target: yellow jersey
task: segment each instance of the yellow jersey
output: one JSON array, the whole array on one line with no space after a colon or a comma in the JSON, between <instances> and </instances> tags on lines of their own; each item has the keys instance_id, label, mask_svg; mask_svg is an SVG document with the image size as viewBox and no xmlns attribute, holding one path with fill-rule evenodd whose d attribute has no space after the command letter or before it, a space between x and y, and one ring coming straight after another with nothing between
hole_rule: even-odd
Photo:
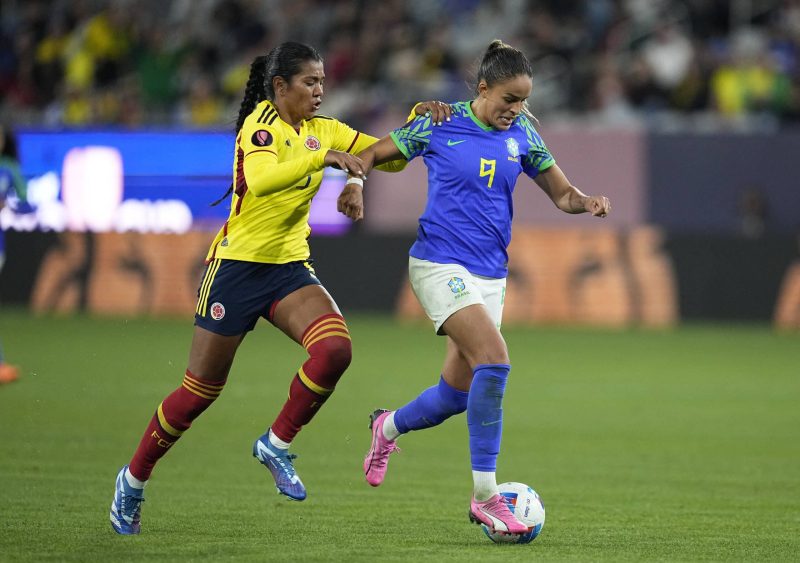
<instances>
[{"instance_id":1,"label":"yellow jersey","mask_svg":"<svg viewBox=\"0 0 800 563\"><path fill-rule=\"evenodd\" d=\"M262 101L245 120L236 138L233 165L233 193L229 218L216 236L207 255L207 260L226 259L279 264L308 259L310 252L307 240L311 230L308 222L311 200L318 191L323 177L324 159L328 149L356 154L376 142L377 138L359 132L333 118L318 116L302 121L299 131L283 121L271 101ZM408 162L401 160L384 164L376 168L387 171L401 171Z\"/></svg>"}]
</instances>

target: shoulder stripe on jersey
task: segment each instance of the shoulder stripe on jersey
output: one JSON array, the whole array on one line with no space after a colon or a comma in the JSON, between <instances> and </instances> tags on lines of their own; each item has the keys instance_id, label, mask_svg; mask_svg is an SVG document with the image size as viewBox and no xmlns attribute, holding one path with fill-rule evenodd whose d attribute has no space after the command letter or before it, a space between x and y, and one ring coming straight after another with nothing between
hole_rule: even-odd
<instances>
[{"instance_id":1,"label":"shoulder stripe on jersey","mask_svg":"<svg viewBox=\"0 0 800 563\"><path fill-rule=\"evenodd\" d=\"M277 156L276 152L270 149L258 149L250 151L244 155L245 157L258 152L266 152L274 154Z\"/></svg>"},{"instance_id":2,"label":"shoulder stripe on jersey","mask_svg":"<svg viewBox=\"0 0 800 563\"><path fill-rule=\"evenodd\" d=\"M345 152L349 153L354 146L355 146L356 142L360 135L360 132L357 131L355 136L353 139L353 140L350 145Z\"/></svg>"},{"instance_id":3,"label":"shoulder stripe on jersey","mask_svg":"<svg viewBox=\"0 0 800 563\"><path fill-rule=\"evenodd\" d=\"M256 121L261 123L267 113L271 108L269 106L265 106L265 107L258 119Z\"/></svg>"},{"instance_id":4,"label":"shoulder stripe on jersey","mask_svg":"<svg viewBox=\"0 0 800 563\"><path fill-rule=\"evenodd\" d=\"M277 113L275 109L276 108L269 108L269 110L264 113L259 119L258 122L261 123L265 123L269 117Z\"/></svg>"},{"instance_id":5,"label":"shoulder stripe on jersey","mask_svg":"<svg viewBox=\"0 0 800 563\"><path fill-rule=\"evenodd\" d=\"M275 113L269 120L267 124L270 125L275 121L278 116L278 114L276 111Z\"/></svg>"},{"instance_id":6,"label":"shoulder stripe on jersey","mask_svg":"<svg viewBox=\"0 0 800 563\"><path fill-rule=\"evenodd\" d=\"M328 116L322 115L316 115L309 118L309 120L314 119L320 119L333 120L334 118Z\"/></svg>"}]
</instances>

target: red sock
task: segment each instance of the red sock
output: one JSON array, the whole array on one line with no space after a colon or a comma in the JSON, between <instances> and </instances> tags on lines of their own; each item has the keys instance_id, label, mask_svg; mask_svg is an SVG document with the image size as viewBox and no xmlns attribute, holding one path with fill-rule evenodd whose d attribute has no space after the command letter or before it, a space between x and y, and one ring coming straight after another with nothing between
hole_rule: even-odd
<instances>
[{"instance_id":1,"label":"red sock","mask_svg":"<svg viewBox=\"0 0 800 563\"><path fill-rule=\"evenodd\" d=\"M334 390L336 384L350 363L351 357L351 339L344 320L339 314L329 314L319 318L312 323L303 334L302 343L309 353L309 359L304 363L295 376L290 386L288 399L271 427L272 432L283 441L291 442L300 429L313 418L321 406Z\"/></svg>"},{"instance_id":2,"label":"red sock","mask_svg":"<svg viewBox=\"0 0 800 563\"><path fill-rule=\"evenodd\" d=\"M221 393L226 380L210 382L196 378L187 369L182 385L163 400L150 422L132 459L129 466L132 475L142 481L148 480L156 462L167 453L171 447L191 424Z\"/></svg>"}]
</instances>

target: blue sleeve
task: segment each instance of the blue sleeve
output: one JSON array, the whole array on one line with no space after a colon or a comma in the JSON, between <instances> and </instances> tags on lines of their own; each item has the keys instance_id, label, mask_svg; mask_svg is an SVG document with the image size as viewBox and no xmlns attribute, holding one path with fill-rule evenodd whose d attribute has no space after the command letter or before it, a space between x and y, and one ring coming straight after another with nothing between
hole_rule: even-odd
<instances>
[{"instance_id":1,"label":"blue sleeve","mask_svg":"<svg viewBox=\"0 0 800 563\"><path fill-rule=\"evenodd\" d=\"M400 151L405 157L409 161L425 152L429 144L433 126L431 118L424 116L418 116L407 124L391 132L390 137Z\"/></svg>"}]
</instances>

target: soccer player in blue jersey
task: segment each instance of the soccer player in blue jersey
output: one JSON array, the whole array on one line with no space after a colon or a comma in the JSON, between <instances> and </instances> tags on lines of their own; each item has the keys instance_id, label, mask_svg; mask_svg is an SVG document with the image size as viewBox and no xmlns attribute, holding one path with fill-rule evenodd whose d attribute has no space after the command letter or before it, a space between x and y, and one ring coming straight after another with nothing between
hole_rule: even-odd
<instances>
[{"instance_id":1,"label":"soccer player in blue jersey","mask_svg":"<svg viewBox=\"0 0 800 563\"><path fill-rule=\"evenodd\" d=\"M474 488L469 512L471 522L482 523L499 532L522 533L528 528L513 516L499 494L495 474L503 421L502 400L511 365L500 329L508 266L507 247L511 238L512 194L520 173L533 179L560 210L569 213L585 213L604 218L610 211L610 202L605 196L587 196L567 180L534 127L526 103L532 89L532 68L523 53L497 40L490 44L482 59L474 100L453 104L451 118L440 123L428 116L417 117L359 154L366 167L402 156L409 160L421 155L428 169L428 201L419 223L417 240L410 249L409 274L414 292L433 323L437 334L447 336L447 351L439 381L405 406L393 411L377 410L369 417L373 441L363 464L367 481L375 487L383 483L390 454L397 449L395 440L406 432L434 427L450 417L466 410ZM356 221L363 216L362 179L352 178L339 197L338 209Z\"/></svg>"}]
</instances>

